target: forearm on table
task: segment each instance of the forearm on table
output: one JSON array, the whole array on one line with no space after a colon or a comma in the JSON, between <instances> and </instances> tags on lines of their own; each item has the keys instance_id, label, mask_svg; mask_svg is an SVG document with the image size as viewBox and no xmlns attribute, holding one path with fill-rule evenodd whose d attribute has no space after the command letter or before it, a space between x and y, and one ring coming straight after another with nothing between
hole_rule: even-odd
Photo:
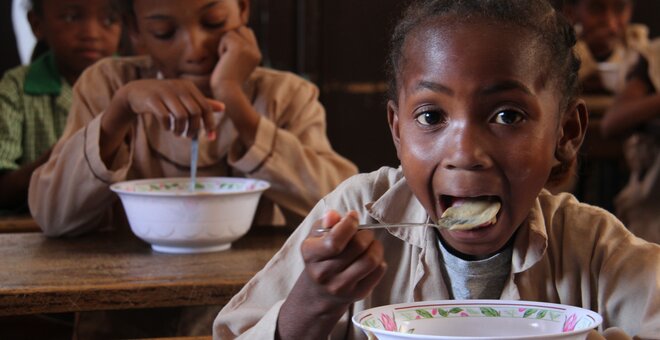
<instances>
[{"instance_id":1,"label":"forearm on table","mask_svg":"<svg viewBox=\"0 0 660 340\"><path fill-rule=\"evenodd\" d=\"M615 104L607 113L603 119L601 125L602 134L609 137L628 134L632 132L635 128L648 121L654 118L660 117L660 93L638 99Z\"/></svg>"}]
</instances>

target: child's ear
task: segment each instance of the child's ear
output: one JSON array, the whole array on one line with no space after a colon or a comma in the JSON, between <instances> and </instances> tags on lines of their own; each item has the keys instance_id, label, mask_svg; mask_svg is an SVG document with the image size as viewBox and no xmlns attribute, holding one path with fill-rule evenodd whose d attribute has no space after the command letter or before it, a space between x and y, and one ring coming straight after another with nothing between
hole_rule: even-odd
<instances>
[{"instance_id":1,"label":"child's ear","mask_svg":"<svg viewBox=\"0 0 660 340\"><path fill-rule=\"evenodd\" d=\"M31 29L34 35L37 40L42 40L43 38L43 21L40 15L36 13L32 10L31 10L27 12L27 18L29 23L31 27Z\"/></svg>"},{"instance_id":2,"label":"child's ear","mask_svg":"<svg viewBox=\"0 0 660 340\"><path fill-rule=\"evenodd\" d=\"M241 22L244 26L248 23L250 15L250 1L248 0L238 0L240 12Z\"/></svg>"},{"instance_id":3,"label":"child's ear","mask_svg":"<svg viewBox=\"0 0 660 340\"><path fill-rule=\"evenodd\" d=\"M397 105L393 100L389 100L387 104L387 110L388 122L391 132L394 144L398 155L400 147L400 133L399 126L398 109Z\"/></svg>"},{"instance_id":4,"label":"child's ear","mask_svg":"<svg viewBox=\"0 0 660 340\"><path fill-rule=\"evenodd\" d=\"M560 135L558 139L555 154L556 159L562 163L569 161L577 157L578 151L584 139L586 133L588 121L588 113L585 102L580 99L569 105L569 107L563 116L559 130Z\"/></svg>"}]
</instances>

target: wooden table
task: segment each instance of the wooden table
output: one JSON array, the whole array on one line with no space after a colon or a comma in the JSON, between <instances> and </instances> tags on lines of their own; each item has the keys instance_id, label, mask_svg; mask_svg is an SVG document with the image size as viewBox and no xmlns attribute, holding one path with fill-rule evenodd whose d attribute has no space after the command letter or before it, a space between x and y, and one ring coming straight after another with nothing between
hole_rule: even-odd
<instances>
[{"instance_id":1,"label":"wooden table","mask_svg":"<svg viewBox=\"0 0 660 340\"><path fill-rule=\"evenodd\" d=\"M137 238L129 231L96 232L82 237L66 239L49 239L38 233L16 233L0 234L0 316L83 311L202 305L224 305L272 257L285 241L291 229L263 228L255 227L248 234L233 244L230 250L212 253L175 255L158 253L151 250L150 246Z\"/></svg>"},{"instance_id":2,"label":"wooden table","mask_svg":"<svg viewBox=\"0 0 660 340\"><path fill-rule=\"evenodd\" d=\"M0 216L0 233L32 232L40 232L41 230L35 220L29 215L20 215L16 216Z\"/></svg>"}]
</instances>

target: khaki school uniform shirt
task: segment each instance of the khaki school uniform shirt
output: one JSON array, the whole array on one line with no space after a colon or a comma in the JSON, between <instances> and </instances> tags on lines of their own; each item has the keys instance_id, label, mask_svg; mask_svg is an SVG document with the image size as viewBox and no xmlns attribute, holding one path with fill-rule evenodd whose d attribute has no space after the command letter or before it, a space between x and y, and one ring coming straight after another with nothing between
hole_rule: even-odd
<instances>
[{"instance_id":1,"label":"khaki school uniform shirt","mask_svg":"<svg viewBox=\"0 0 660 340\"><path fill-rule=\"evenodd\" d=\"M117 196L108 188L111 183L134 179L168 177L189 177L191 139L179 137L161 126L160 120L151 115L138 115L130 134L115 156L111 166L107 167L100 157L99 144L101 119L113 96L120 87L133 80L156 78L158 73L149 57L103 59L81 75L74 88L74 97L65 132L55 147L49 161L35 171L31 179L28 202L31 212L45 234L52 236L80 233L91 229L127 224ZM200 134L199 144L198 176L224 176L256 178L270 182L271 186L263 195L255 217L255 224L279 225L285 222L283 211L294 217L304 216L320 199L342 181L357 172L356 166L333 151L325 133L325 111L317 99L319 90L312 84L293 74L257 67L244 86L244 91L261 117L253 145L247 150L238 140L237 133L228 116L221 114L216 141L210 141Z\"/></svg>"},{"instance_id":2,"label":"khaki school uniform shirt","mask_svg":"<svg viewBox=\"0 0 660 340\"><path fill-rule=\"evenodd\" d=\"M660 276L660 246L643 241L627 231L617 219L603 209L580 203L569 194L553 195L544 190L538 197L526 220L515 235L510 274L501 293L501 299L519 299L566 304L590 309L603 315L603 327L619 326L632 335L636 334L643 338L657 338L660 333L660 300L658 280ZM300 253L301 242L306 238L314 224L329 208L344 213L353 210L359 211L361 223L427 222L428 215L409 189L400 169L382 168L376 172L354 176L321 201L268 264L221 310L214 323L214 339L273 339L281 306L305 266ZM442 264L436 231L431 228L392 228L375 230L376 238L383 243L388 268L384 277L367 298L356 302L337 324L329 339L364 339L364 335L350 323L350 317L362 310L377 306L416 301L450 299L450 289L442 274Z\"/></svg>"}]
</instances>

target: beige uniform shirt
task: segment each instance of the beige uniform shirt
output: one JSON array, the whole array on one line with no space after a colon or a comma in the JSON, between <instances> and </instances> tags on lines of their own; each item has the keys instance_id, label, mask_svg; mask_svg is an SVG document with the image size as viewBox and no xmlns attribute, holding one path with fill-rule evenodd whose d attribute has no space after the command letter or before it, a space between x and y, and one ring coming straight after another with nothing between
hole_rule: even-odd
<instances>
[{"instance_id":1,"label":"beige uniform shirt","mask_svg":"<svg viewBox=\"0 0 660 340\"><path fill-rule=\"evenodd\" d=\"M34 172L30 182L29 203L31 212L45 234L52 236L75 234L96 228L127 223L117 196L108 188L111 183L134 179L168 177L188 177L190 172L190 139L178 137L161 126L159 120L150 115L139 115L130 135L120 149L109 169L101 159L99 149L100 124L104 109L108 106L114 93L125 84L136 79L156 78L157 71L148 57L106 59L87 69L76 83L73 103L64 134L57 144L48 162ZM356 166L333 151L326 135L325 112L318 100L318 88L294 74L257 67L243 89L261 117L254 143L247 151L237 138L237 133L227 115L221 116L216 141L209 141L200 133L198 176L224 176L257 178L270 182L271 188L264 193L255 217L255 224L285 224L285 215L301 218L326 194L342 181L357 172Z\"/></svg>"},{"instance_id":2,"label":"beige uniform shirt","mask_svg":"<svg viewBox=\"0 0 660 340\"><path fill-rule=\"evenodd\" d=\"M643 241L627 231L617 219L603 209L580 203L569 194L553 195L544 190L539 196L526 221L516 233L510 273L500 299L519 299L568 304L593 310L603 315L603 328L618 326L630 334L637 334L643 338L657 338L660 333L660 297L659 293L660 263L660 246ZM280 307L302 271L304 266L300 251L301 242L307 237L315 221L321 218L326 210L335 209L342 213L352 210L359 211L361 223L373 222L390 223L427 221L427 213L409 189L400 169L382 168L376 172L354 176L321 201L270 262L221 310L214 323L214 339L273 339ZM350 323L350 316L368 308L389 304L450 298L448 285L443 278L441 258L436 232L430 228L375 229L376 238L383 242L388 269L384 277L368 298L356 302L335 327L329 339L364 339L364 335Z\"/></svg>"}]
</instances>

